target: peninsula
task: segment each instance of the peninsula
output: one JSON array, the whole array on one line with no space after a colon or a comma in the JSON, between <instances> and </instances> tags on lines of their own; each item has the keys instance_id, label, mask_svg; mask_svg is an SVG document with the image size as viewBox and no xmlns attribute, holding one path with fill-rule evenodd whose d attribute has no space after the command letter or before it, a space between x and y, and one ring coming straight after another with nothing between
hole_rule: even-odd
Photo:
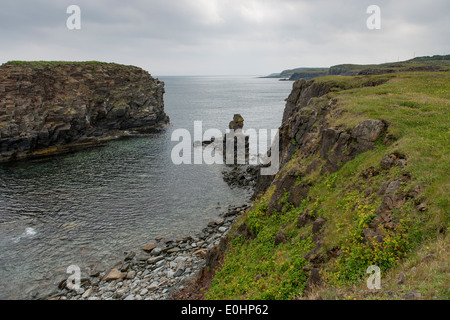
<instances>
[{"instance_id":1,"label":"peninsula","mask_svg":"<svg viewBox=\"0 0 450 320\"><path fill-rule=\"evenodd\" d=\"M164 83L154 78L146 71L138 67L92 61L88 62L54 62L37 61L33 62L13 61L0 65L0 162L29 158L41 157L98 145L104 141L132 133L148 133L157 131L169 123L169 117L165 114L163 101Z\"/></svg>"}]
</instances>

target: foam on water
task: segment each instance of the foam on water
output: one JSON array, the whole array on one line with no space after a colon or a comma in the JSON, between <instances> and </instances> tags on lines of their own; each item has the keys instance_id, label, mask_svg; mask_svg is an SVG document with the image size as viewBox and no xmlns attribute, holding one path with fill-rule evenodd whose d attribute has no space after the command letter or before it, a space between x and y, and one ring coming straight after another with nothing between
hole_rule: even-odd
<instances>
[{"instance_id":1,"label":"foam on water","mask_svg":"<svg viewBox=\"0 0 450 320\"><path fill-rule=\"evenodd\" d=\"M30 237L28 236L33 236L37 234L37 232L34 228L30 227L28 227L25 229L24 236Z\"/></svg>"}]
</instances>

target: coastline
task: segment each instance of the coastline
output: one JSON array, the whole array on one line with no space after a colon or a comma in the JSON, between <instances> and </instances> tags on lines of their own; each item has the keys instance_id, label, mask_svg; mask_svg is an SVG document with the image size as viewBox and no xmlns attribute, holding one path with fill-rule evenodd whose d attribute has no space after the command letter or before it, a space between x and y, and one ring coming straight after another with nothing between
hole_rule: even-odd
<instances>
[{"instance_id":1,"label":"coastline","mask_svg":"<svg viewBox=\"0 0 450 320\"><path fill-rule=\"evenodd\" d=\"M50 295L41 299L60 300L163 300L180 299L180 292L192 286L202 275L215 248L230 230L237 218L248 210L251 206L250 202L235 206L230 205L226 211L221 213L218 219L209 222L203 229L192 236L176 239L157 237L154 242L143 248L130 250L124 253L124 258L116 263L109 270L89 270L86 278L82 272L81 283L79 290L69 289L68 278L60 282L57 289Z\"/></svg>"},{"instance_id":2,"label":"coastline","mask_svg":"<svg viewBox=\"0 0 450 320\"><path fill-rule=\"evenodd\" d=\"M123 139L145 137L149 135L161 133L169 127L170 123L160 124L156 126L149 127L142 131L123 130L113 131L99 137L87 137L78 141L61 145L57 145L46 148L33 151L30 153L16 153L13 158L2 158L0 154L0 165L21 161L45 159L50 158L55 156L59 156L89 149L101 147L105 146L108 142Z\"/></svg>"},{"instance_id":3,"label":"coastline","mask_svg":"<svg viewBox=\"0 0 450 320\"><path fill-rule=\"evenodd\" d=\"M178 271L183 274L170 278L163 284L164 279L157 284L157 289L152 288L154 297L164 299L170 299L169 293L184 286L180 283L196 277L203 267L208 250L218 243L228 231L234 220L228 219L230 212L223 212L223 224L210 225L204 238L200 235L193 239L155 239L155 245L162 248L161 254L156 255L157 250L146 253L139 248L133 249L125 256L123 260L111 265L111 269L107 269L103 266L101 270L89 270L90 266L85 267L81 261L81 279L82 283L80 295L67 289L63 280L69 278L70 274L66 274L65 270L66 264L58 269L56 273L48 271L42 282L20 291L26 299L87 299L91 297L96 300L96 293L100 292L99 299L123 299L129 296L121 296L123 290L114 296L109 297L110 293L102 294L114 287L113 293L124 287L135 286L139 287L139 283L144 283L149 279L153 279L152 275L156 272L163 272L167 277L178 270L177 265L180 261L185 264L184 268L189 270ZM142 127L141 129L151 129L149 133L134 128L123 130L108 130L101 135L91 136L85 135L76 140L65 144L59 143L32 152L16 153L14 159L0 159L0 165L8 165L15 162L25 162L29 160L40 160L88 149L103 147L110 141L138 137L144 137L158 132L167 130L172 124L168 123L158 123L153 127ZM119 279L107 281L101 281L113 269L120 271ZM242 183L249 185L250 179L246 176L238 181L232 174L227 180L233 180L236 186ZM144 293L141 297L140 292L134 291L134 298L143 299L149 298L150 293ZM6 299L15 299L15 295L7 295ZM235 204L236 199L229 199L228 203ZM236 204L246 203L240 198ZM197 250L193 249L192 243L196 244ZM226 231L219 231L220 228L226 228ZM164 289L171 289L175 290L168 290L163 293ZM119 250L119 255L125 250ZM174 252L167 252L174 248ZM156 259L148 261L151 257ZM201 249L197 254L193 253ZM214 216L218 215L215 210ZM206 243L197 244L202 241ZM124 247L128 248L129 244Z\"/></svg>"},{"instance_id":4,"label":"coastline","mask_svg":"<svg viewBox=\"0 0 450 320\"><path fill-rule=\"evenodd\" d=\"M75 282L69 274L57 284L57 288L49 293L37 293L35 298L39 299L62 300L181 300L187 297L198 299L202 299L203 295L200 288L205 288L205 280L210 281L218 260L217 254L223 240L231 229L236 219L252 207L252 195L255 190L259 167L246 164L227 166L222 170L222 178L230 188L246 189L251 191L248 198L242 203L238 205L229 205L226 211L222 211L214 221L210 221L202 230L191 235L176 239L159 236L143 248L135 248L124 252L124 258L105 270L86 270L81 271L81 277L79 287L74 287ZM128 134L116 137L136 136Z\"/></svg>"},{"instance_id":5,"label":"coastline","mask_svg":"<svg viewBox=\"0 0 450 320\"><path fill-rule=\"evenodd\" d=\"M0 162L5 162L29 158L36 158L70 152L100 144L121 135L127 135L127 132L152 133L170 123L170 119L164 111L164 82L152 77L148 72L138 67L92 61L88 62L38 61L33 62L11 61L0 65Z\"/></svg>"}]
</instances>

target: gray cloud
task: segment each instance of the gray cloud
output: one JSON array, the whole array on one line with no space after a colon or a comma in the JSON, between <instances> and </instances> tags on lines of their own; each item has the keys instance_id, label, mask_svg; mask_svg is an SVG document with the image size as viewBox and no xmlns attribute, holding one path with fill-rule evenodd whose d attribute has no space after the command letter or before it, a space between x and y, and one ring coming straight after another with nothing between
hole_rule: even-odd
<instances>
[{"instance_id":1,"label":"gray cloud","mask_svg":"<svg viewBox=\"0 0 450 320\"><path fill-rule=\"evenodd\" d=\"M94 60L109 61L140 66L157 75L180 74L264 74L301 66L327 66L340 63L376 63L406 59L421 55L445 54L449 52L450 24L448 18L450 3L446 0L413 0L381 1L319 0L313 1L269 0L133 0L128 2L116 0L64 0L60 1L48 0L19 1L1 0L0 5L0 62L11 60ZM67 30L66 25L66 7L74 3L81 7L82 30ZM366 7L375 3L381 7L382 30L367 30L366 25Z\"/></svg>"}]
</instances>

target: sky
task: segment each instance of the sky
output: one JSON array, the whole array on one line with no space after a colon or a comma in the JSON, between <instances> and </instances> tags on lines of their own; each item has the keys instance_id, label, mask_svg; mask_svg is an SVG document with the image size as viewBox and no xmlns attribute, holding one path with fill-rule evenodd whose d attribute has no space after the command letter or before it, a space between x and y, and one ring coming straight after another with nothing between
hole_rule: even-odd
<instances>
[{"instance_id":1,"label":"sky","mask_svg":"<svg viewBox=\"0 0 450 320\"><path fill-rule=\"evenodd\" d=\"M0 0L0 64L12 60L50 60L83 61L94 60L139 66L154 75L265 75L297 67L327 67L338 64L349 63L361 64L390 62L410 59L416 56L426 56L450 53L450 0L444 0L205 0ZM80 29L68 29L66 22L73 14L66 11L71 4L80 7ZM380 7L380 29L369 29L366 22L373 15L366 10L371 4Z\"/></svg>"}]
</instances>

